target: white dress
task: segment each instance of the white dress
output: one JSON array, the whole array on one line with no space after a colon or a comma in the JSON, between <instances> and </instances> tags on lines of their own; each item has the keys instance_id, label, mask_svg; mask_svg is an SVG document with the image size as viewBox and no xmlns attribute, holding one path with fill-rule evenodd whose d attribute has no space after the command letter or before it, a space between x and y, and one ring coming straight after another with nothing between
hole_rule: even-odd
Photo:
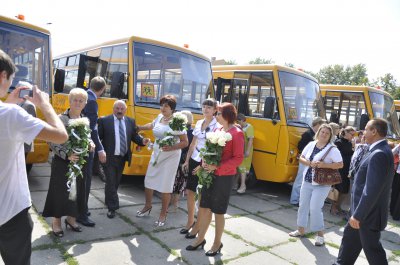
<instances>
[{"instance_id":1,"label":"white dress","mask_svg":"<svg viewBox=\"0 0 400 265\"><path fill-rule=\"evenodd\" d=\"M151 158L148 167L145 178L145 187L151 189L155 190L162 193L172 193L176 174L180 159L181 153L181 149L166 152L160 151L159 145L155 142L153 146L153 150ZM164 133L167 132L172 132L172 131L168 124L163 124L159 121L161 121L162 115L160 114L153 122L153 134L156 139L161 139L165 137ZM179 141L179 137L175 136L178 143ZM153 163L157 158L157 162L154 166Z\"/></svg>"}]
</instances>

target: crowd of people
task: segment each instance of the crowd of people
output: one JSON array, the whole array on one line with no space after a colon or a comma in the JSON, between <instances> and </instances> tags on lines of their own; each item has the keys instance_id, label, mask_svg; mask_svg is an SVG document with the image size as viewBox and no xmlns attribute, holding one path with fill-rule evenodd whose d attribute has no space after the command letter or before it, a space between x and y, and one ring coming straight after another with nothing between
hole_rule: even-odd
<instances>
[{"instance_id":1,"label":"crowd of people","mask_svg":"<svg viewBox=\"0 0 400 265\"><path fill-rule=\"evenodd\" d=\"M186 251L194 251L205 246L205 237L214 213L215 219L215 236L206 256L214 256L221 252L223 245L221 240L225 224L224 215L227 211L232 187L240 194L246 193L246 177L250 170L253 150L254 129L231 103L218 104L216 100L209 98L202 102L202 118L191 128L193 117L189 111L181 111L188 121L184 129L177 132L170 127L178 103L173 95L164 95L160 100L160 113L151 123L140 125L126 115L127 106L123 100L114 101L113 114L99 118L96 99L105 91L106 83L102 76L91 79L90 89L73 88L69 94L69 109L57 116L49 103L37 87L33 87L33 97L18 98L19 91L26 88L17 86L8 96L5 102L0 101L0 119L4 125L0 131L0 145L2 150L0 167L6 171L0 175L0 201L5 202L0 211L0 253L6 264L30 264L32 222L28 213L31 203L25 167L24 143L30 143L36 138L48 141L53 154L49 187L43 213L43 217L52 217L51 225L54 236L63 237L62 217L64 217L65 231L80 232L84 229L80 225L94 228L95 222L91 220L88 205L94 154L97 153L100 162L104 164L106 177L105 190L105 203L108 209L107 217L111 219L115 217L119 208L118 189L125 164L132 161L131 142L151 148L152 154L145 177L145 205L135 215L140 218L151 213L154 190L161 194L162 208L154 226L162 227L166 224L170 205L176 210L180 194L187 194L187 224L178 232L194 242L186 247ZM355 141L356 131L353 127L340 128L339 124L329 123L317 116L312 122L310 129L303 134L298 146L300 152L298 173L293 185L290 203L298 206L297 229L288 235L292 237L304 237L307 229L317 233L315 246L324 246L324 218L322 209L329 193L336 189L339 195L332 202L330 213L348 218L336 264L354 264L362 248L371 264L387 264L386 255L379 240L381 231L386 227L390 197L390 213L397 221L400 217L400 168L399 161L400 145L390 148L385 138L388 130L386 121L379 119L369 120L364 132L359 132ZM0 50L0 97L4 97L13 80L16 68L9 56ZM87 118L90 132L85 150L77 148L72 149L68 136L78 137L69 127L74 121ZM225 139L223 143L219 161L212 163L204 159L208 138L212 133L224 135ZM314 180L318 169L338 170L341 181L333 186L320 184ZM18 106L27 99L43 113L44 121L34 117ZM201 172L214 175L211 185L198 185ZM80 177L71 176L71 165L83 159ZM154 143L141 136L139 131L151 130L155 139ZM350 198L350 209L345 209L346 198ZM167 138L172 138L171 144L160 144ZM198 198L199 206L196 219L196 202ZM85 158L81 153L89 153Z\"/></svg>"}]
</instances>

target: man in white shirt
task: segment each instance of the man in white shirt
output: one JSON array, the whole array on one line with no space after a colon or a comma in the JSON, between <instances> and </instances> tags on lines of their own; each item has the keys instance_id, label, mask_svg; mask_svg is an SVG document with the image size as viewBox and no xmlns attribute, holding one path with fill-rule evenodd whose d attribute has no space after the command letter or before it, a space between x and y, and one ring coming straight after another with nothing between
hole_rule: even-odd
<instances>
[{"instance_id":1,"label":"man in white shirt","mask_svg":"<svg viewBox=\"0 0 400 265\"><path fill-rule=\"evenodd\" d=\"M25 96L41 110L45 118L46 122L31 116L19 106L15 104L19 103L23 100L18 97L20 90L25 88L17 88L9 94L5 102L0 101L0 192L0 253L5 264L30 264L31 248L31 236L33 225L28 211L31 205L31 200L26 173L24 151L24 143L29 143L33 141L35 137L47 141L58 143L63 143L68 140L68 136L63 124L54 111L51 105L45 98L41 91L35 86L33 89L33 97ZM7 54L0 50L0 98L4 98L14 78L16 68L11 59Z\"/></svg>"}]
</instances>

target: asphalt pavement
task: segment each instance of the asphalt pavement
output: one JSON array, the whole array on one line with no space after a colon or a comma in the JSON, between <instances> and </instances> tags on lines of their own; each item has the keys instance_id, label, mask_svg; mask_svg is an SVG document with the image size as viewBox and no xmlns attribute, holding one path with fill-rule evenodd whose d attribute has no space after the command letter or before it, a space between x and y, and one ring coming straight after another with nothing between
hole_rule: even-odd
<instances>
[{"instance_id":1,"label":"asphalt pavement","mask_svg":"<svg viewBox=\"0 0 400 265\"><path fill-rule=\"evenodd\" d=\"M194 240L185 239L178 231L186 224L186 199L181 197L176 213L171 209L165 226L160 228L155 226L161 207L161 202L158 196L154 197L151 214L142 218L136 217L136 212L144 206L144 196L143 177L124 177L119 189L120 207L114 219L107 218L107 209L104 203L104 184L97 176L93 177L92 188L89 201L90 217L97 225L93 228L83 227L81 234L64 228L64 238L55 238L51 232L51 218L41 218L49 182L50 168L48 163L34 166L29 177L33 206L30 211L34 224L32 243L33 248L31 261L32 265L57 264L105 265L114 264L256 264L278 265L283 264L315 264L326 265L331 264L337 256L345 222L341 216L334 216L329 213L330 205L326 204L324 208L325 228L325 245L321 247L314 246L314 234L308 233L306 237L301 239L288 237L288 233L296 228L297 208L289 204L290 185L261 182L242 195L238 195L233 190L227 214L224 233L222 238L223 246L221 254L214 257L205 257L205 252L211 248L214 234L213 222L207 233L205 249L189 252L184 249ZM382 241L390 264L400 264L400 222L391 220L382 235ZM369 264L362 252L356 264ZM0 257L0 265L4 264Z\"/></svg>"}]
</instances>

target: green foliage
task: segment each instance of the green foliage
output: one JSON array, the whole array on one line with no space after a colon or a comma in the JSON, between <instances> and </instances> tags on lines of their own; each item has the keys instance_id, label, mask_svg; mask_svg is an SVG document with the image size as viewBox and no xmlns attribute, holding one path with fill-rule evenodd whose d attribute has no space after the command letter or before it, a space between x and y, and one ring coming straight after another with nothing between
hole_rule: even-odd
<instances>
[{"instance_id":1,"label":"green foliage","mask_svg":"<svg viewBox=\"0 0 400 265\"><path fill-rule=\"evenodd\" d=\"M271 64L276 63L270 58L271 59L260 58L262 57L258 57L253 60L249 61L249 64Z\"/></svg>"},{"instance_id":2,"label":"green foliage","mask_svg":"<svg viewBox=\"0 0 400 265\"><path fill-rule=\"evenodd\" d=\"M225 65L237 65L237 64L236 60L227 60L229 61L225 61Z\"/></svg>"},{"instance_id":3,"label":"green foliage","mask_svg":"<svg viewBox=\"0 0 400 265\"><path fill-rule=\"evenodd\" d=\"M352 66L354 67L349 66L345 67L342 65L335 64L337 65L330 65L322 68L316 75L316 77L321 84L349 85L368 85L367 69L364 64L359 64Z\"/></svg>"}]
</instances>

